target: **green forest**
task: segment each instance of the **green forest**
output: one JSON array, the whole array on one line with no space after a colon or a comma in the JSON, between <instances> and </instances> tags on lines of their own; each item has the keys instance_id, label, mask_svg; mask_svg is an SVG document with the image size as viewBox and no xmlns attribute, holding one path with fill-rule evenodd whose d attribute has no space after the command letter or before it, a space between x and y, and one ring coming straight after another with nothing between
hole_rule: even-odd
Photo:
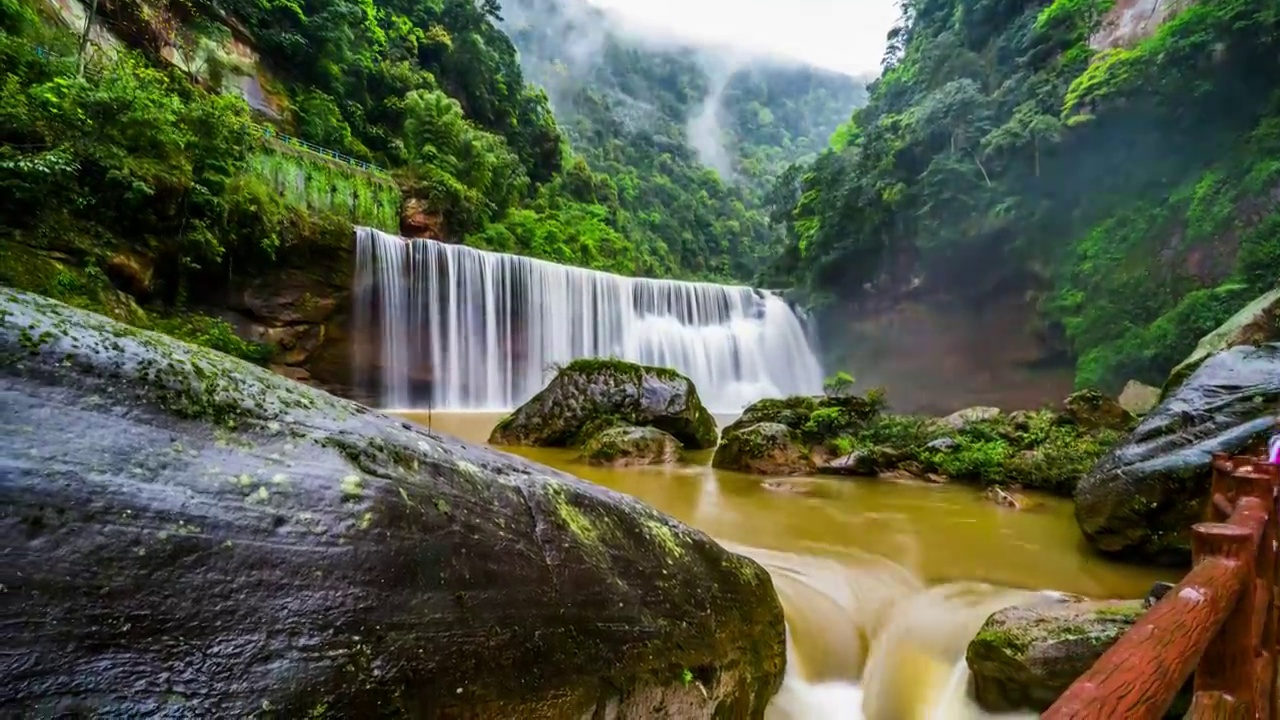
<instances>
[{"instance_id":1,"label":"green forest","mask_svg":"<svg viewBox=\"0 0 1280 720\"><path fill-rule=\"evenodd\" d=\"M794 165L782 173L769 198L771 220L787 235L787 246L763 278L771 286L798 286L829 315L874 293L888 294L920 277L925 285L965 301L1018 276L1040 279L1039 312L1049 330L1063 335L1077 361L1077 384L1115 391L1130 378L1156 384L1209 331L1253 298L1280 282L1280 6L1271 0L1220 0L1190 4L1148 37L1119 48L1090 45L1115 0L905 0L902 22L891 33L882 76L869 87L870 99L836 134L829 149L813 162Z\"/></svg>"},{"instance_id":2,"label":"green forest","mask_svg":"<svg viewBox=\"0 0 1280 720\"><path fill-rule=\"evenodd\" d=\"M865 96L864 85L850 77L810 67L757 59L736 63L714 49L656 44L616 31L609 17L583 0L511 0L503 6L503 27L509 32L529 80L548 91L565 133L591 169L607 177L622 209L620 229L630 241L654 254L672 253L675 266L687 274L742 282L752 280L782 247L781 237L764 212L764 200L777 175L793 162L814 157ZM720 116L704 137L693 137L688 125L710 96ZM697 145L715 144L724 157L723 168L698 153Z\"/></svg>"},{"instance_id":3,"label":"green forest","mask_svg":"<svg viewBox=\"0 0 1280 720\"><path fill-rule=\"evenodd\" d=\"M915 283L966 302L1001 284L1032 282L1045 333L1062 339L1077 360L1078 384L1115 390L1130 377L1156 383L1206 332L1280 277L1280 89L1280 8L1266 0L1223 0L1190 5L1148 37L1117 48L1090 45L1115 0L907 0L889 41L881 77L866 88L850 77L768 61L735 62L707 48L658 47L613 31L607 17L571 0L248 0L103 0L94 7L123 43L96 50L37 0L0 0L0 281L105 309L138 324L174 322L202 341L251 355L225 326L207 319L157 320L101 291L110 273L147 277L145 297L164 309L197 304L192 292L248 270L262 271L300 248L347 247L352 221L394 229L398 195L422 201L447 237L480 247L631 275L728 281L793 289L824 318L837 318L864 301ZM276 129L380 169L352 172L265 137L267 121L220 87L216 57L202 73L165 60L166 48L201 57L232 30L251 37L279 112Z\"/></svg>"},{"instance_id":4,"label":"green forest","mask_svg":"<svg viewBox=\"0 0 1280 720\"><path fill-rule=\"evenodd\" d=\"M68 222L92 224L92 231L127 236L140 232L186 266L209 268L224 262L223 252L268 253L292 239L304 218L287 220L294 196L315 194L293 183L280 203L264 192L284 177L280 161L258 152L253 120L236 101L184 85L180 71L159 61L165 45L194 49L226 32L220 21L228 15L249 32L286 105L284 130L312 143L391 170L406 196L418 198L439 215L446 234L475 246L634 275L747 281L781 245L760 206L770 167L803 154L777 155L788 142L803 150L816 151L848 112L856 85L850 78L822 79L848 96L791 97L762 83L749 84L741 107L756 119L738 127L735 137L760 138L759 144L744 143L744 168L755 182L738 187L697 163L675 118L685 117L704 91L707 80L685 53L665 55L616 44L609 52L619 82L664 105L660 124L634 133L619 131L618 113L607 93L585 95L568 134L557 122L544 91L525 81L515 46L497 26L502 18L499 3L447 0L420 2L173 0L156 6L136 0L103 3L102 14L132 50L93 56L82 74L74 34L39 21L39 8L26 0L5 0L4 182L18 190L0 222L9 232L34 233ZM125 128L126 117L108 111L141 89L155 110L171 113L167 121L148 109L145 123ZM69 118L94 111L105 133L86 133ZM352 204L376 205L377 187L351 189ZM824 102L825 127L811 127L808 97ZM140 147L143 134L160 134L155 148ZM771 92L778 97L776 121L765 106ZM187 143L211 123L218 126L212 135ZM94 207L69 204L58 194L75 196ZM328 210L327 203L309 203L308 211ZM802 69L776 84L790 86ZM95 77L111 79L95 88Z\"/></svg>"}]
</instances>

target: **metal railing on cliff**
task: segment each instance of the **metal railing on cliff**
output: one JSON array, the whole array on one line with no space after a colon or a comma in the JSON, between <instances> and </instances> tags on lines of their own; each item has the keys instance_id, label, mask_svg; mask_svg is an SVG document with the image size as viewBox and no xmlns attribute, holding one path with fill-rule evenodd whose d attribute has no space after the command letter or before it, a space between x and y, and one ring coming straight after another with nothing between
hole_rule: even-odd
<instances>
[{"instance_id":1,"label":"metal railing on cliff","mask_svg":"<svg viewBox=\"0 0 1280 720\"><path fill-rule=\"evenodd\" d=\"M271 126L263 124L262 131L265 138L276 141L291 147L311 152L326 158L346 164L367 172L390 179L390 174L382 167L357 159L287 134L281 133Z\"/></svg>"},{"instance_id":2,"label":"metal railing on cliff","mask_svg":"<svg viewBox=\"0 0 1280 720\"><path fill-rule=\"evenodd\" d=\"M1230 719L1269 720L1276 718L1277 597L1277 540L1280 536L1280 467L1260 458L1230 457L1220 452L1212 458L1213 478L1206 519L1192 528L1193 569L1123 636L1041 716L1049 720L1157 720L1166 714L1181 689L1194 672L1192 707L1188 716L1193 720Z\"/></svg>"}]
</instances>

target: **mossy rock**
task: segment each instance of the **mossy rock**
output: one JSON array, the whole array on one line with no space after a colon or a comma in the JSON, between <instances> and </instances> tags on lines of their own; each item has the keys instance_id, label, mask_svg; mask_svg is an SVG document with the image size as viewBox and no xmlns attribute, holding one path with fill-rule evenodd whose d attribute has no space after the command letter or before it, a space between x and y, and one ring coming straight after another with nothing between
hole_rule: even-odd
<instances>
[{"instance_id":1,"label":"mossy rock","mask_svg":"<svg viewBox=\"0 0 1280 720\"><path fill-rule=\"evenodd\" d=\"M965 659L973 678L975 698L980 706L991 712L1045 711L1126 632L1131 628L1145 610L1141 600L1059 602L1004 608L989 617L968 647ZM1181 717L1189 705L1189 684L1166 717Z\"/></svg>"},{"instance_id":2,"label":"mossy rock","mask_svg":"<svg viewBox=\"0 0 1280 720\"><path fill-rule=\"evenodd\" d=\"M737 425L726 429L721 443L715 452L712 463L714 468L749 473L776 476L806 474L814 472L816 467L808 449L795 436L795 432L782 423L760 422L745 427Z\"/></svg>"},{"instance_id":3,"label":"mossy rock","mask_svg":"<svg viewBox=\"0 0 1280 720\"><path fill-rule=\"evenodd\" d=\"M656 428L672 435L686 447L696 450L714 447L718 436L715 419L701 402L692 381L677 371L610 359L580 359L562 368L548 386L497 425L489 440L491 444L554 447L578 447L594 435L617 424Z\"/></svg>"},{"instance_id":4,"label":"mossy rock","mask_svg":"<svg viewBox=\"0 0 1280 720\"><path fill-rule=\"evenodd\" d=\"M651 427L615 426L591 437L583 446L582 456L589 464L619 466L663 464L674 463L678 458L681 443L669 433Z\"/></svg>"},{"instance_id":5,"label":"mossy rock","mask_svg":"<svg viewBox=\"0 0 1280 720\"><path fill-rule=\"evenodd\" d=\"M1208 359L1218 352L1241 345L1259 345L1280 340L1280 287L1266 293L1247 305L1217 328L1202 338L1190 355L1172 370L1162 389L1162 397L1168 397Z\"/></svg>"},{"instance_id":6,"label":"mossy rock","mask_svg":"<svg viewBox=\"0 0 1280 720\"><path fill-rule=\"evenodd\" d=\"M696 531L624 495L501 452L462 443L283 378L248 363L37 296L0 288L0 394L4 399L0 500L10 521L0 525L9 581L0 642L23 663L0 665L0 714L21 716L344 717L725 717L759 718L785 675L783 612L767 571Z\"/></svg>"},{"instance_id":7,"label":"mossy rock","mask_svg":"<svg viewBox=\"0 0 1280 720\"><path fill-rule=\"evenodd\" d=\"M1190 526L1201 519L1210 492L1212 455L1216 452L1236 453L1261 449L1280 422L1280 342L1255 347L1240 346L1221 352L1206 361L1170 396L1163 401L1119 444L1110 450L1079 484L1074 494L1076 520L1090 545L1105 553L1133 560L1181 565L1190 560Z\"/></svg>"},{"instance_id":8,"label":"mossy rock","mask_svg":"<svg viewBox=\"0 0 1280 720\"><path fill-rule=\"evenodd\" d=\"M982 486L1015 485L1068 497L1090 469L1123 435L1107 429L1089 430L1062 420L1058 412L1043 410L991 415L987 420L968 418L959 429L930 417L888 414L879 415L856 431L826 443L836 457L856 458L858 463L827 463L819 471L840 474L905 471L922 477L932 474Z\"/></svg>"},{"instance_id":9,"label":"mossy rock","mask_svg":"<svg viewBox=\"0 0 1280 720\"><path fill-rule=\"evenodd\" d=\"M1086 389L1074 393L1064 400L1064 418L1087 430L1105 429L1116 430L1130 430L1136 422L1136 416L1121 406L1119 402L1096 390Z\"/></svg>"}]
</instances>

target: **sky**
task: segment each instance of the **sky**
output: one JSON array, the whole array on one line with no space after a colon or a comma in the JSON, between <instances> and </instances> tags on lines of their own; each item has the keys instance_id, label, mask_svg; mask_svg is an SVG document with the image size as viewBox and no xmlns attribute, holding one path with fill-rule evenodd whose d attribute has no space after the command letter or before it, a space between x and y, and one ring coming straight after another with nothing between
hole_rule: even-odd
<instances>
[{"instance_id":1,"label":"sky","mask_svg":"<svg viewBox=\"0 0 1280 720\"><path fill-rule=\"evenodd\" d=\"M686 39L733 46L761 53L799 59L818 66L857 75L878 75L886 35L899 16L898 0L589 0L596 6L612 11L639 29L661 30Z\"/></svg>"}]
</instances>

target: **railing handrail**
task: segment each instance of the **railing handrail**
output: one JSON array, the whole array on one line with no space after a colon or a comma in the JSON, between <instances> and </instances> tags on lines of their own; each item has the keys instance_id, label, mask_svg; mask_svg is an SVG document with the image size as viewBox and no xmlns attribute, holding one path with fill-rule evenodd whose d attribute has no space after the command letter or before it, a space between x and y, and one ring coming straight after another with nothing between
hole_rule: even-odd
<instances>
[{"instance_id":1,"label":"railing handrail","mask_svg":"<svg viewBox=\"0 0 1280 720\"><path fill-rule=\"evenodd\" d=\"M1195 674L1191 718L1272 718L1277 648L1275 583L1278 576L1276 542L1280 518L1280 467L1254 458L1232 457L1219 453L1212 458L1213 478L1207 521L1192 527L1193 568L1182 581L1136 621L1134 625L1041 716L1050 720L1158 720L1166 713L1188 678Z\"/></svg>"},{"instance_id":2,"label":"railing handrail","mask_svg":"<svg viewBox=\"0 0 1280 720\"><path fill-rule=\"evenodd\" d=\"M266 138L277 140L285 144L307 150L329 159L333 159L372 173L387 176L387 171L382 167L346 155L293 136L281 132L268 125L262 125L263 134Z\"/></svg>"}]
</instances>

